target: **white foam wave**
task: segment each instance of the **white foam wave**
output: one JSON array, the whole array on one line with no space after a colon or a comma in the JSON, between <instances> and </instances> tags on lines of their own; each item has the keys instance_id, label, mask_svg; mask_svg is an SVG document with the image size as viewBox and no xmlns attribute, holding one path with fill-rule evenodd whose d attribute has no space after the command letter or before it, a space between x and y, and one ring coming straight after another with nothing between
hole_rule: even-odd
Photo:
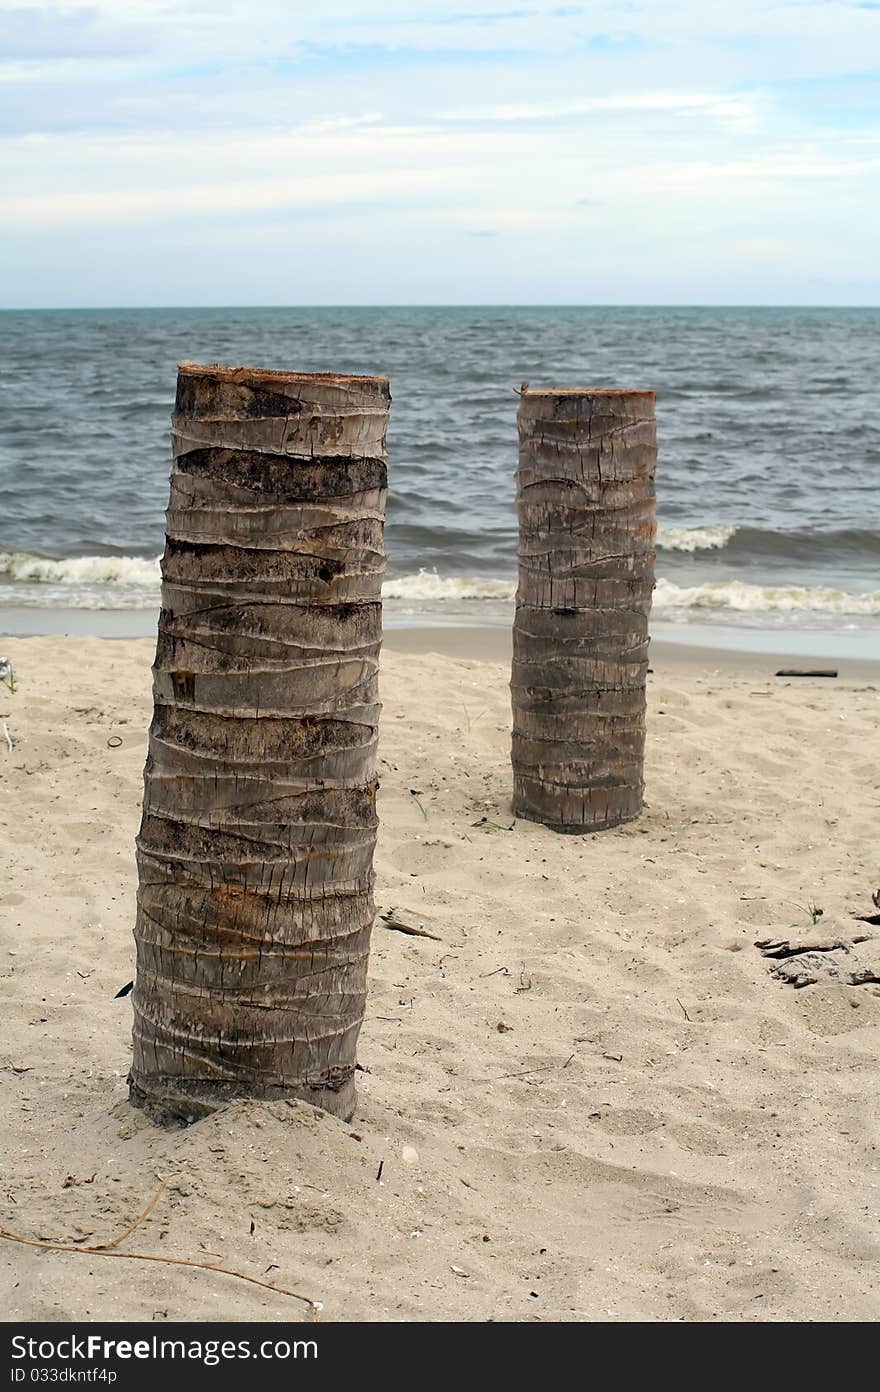
<instances>
[{"instance_id":1,"label":"white foam wave","mask_svg":"<svg viewBox=\"0 0 880 1392\"><path fill-rule=\"evenodd\" d=\"M79 556L59 560L18 552L0 552L0 603L45 608L121 609L154 608L159 604L160 560L130 556ZM826 586L771 586L724 579L686 587L660 577L653 596L656 611L699 611L843 615L880 617L880 592L854 593ZM517 585L513 578L439 575L436 570L420 570L416 573L393 576L383 584L383 599L409 603L417 613L419 607L483 601L512 602Z\"/></svg>"},{"instance_id":2,"label":"white foam wave","mask_svg":"<svg viewBox=\"0 0 880 1392\"><path fill-rule=\"evenodd\" d=\"M738 530L736 526L718 524L707 526L689 528L663 527L658 528L657 541L658 547L665 550L693 553L699 550L722 549Z\"/></svg>"},{"instance_id":3,"label":"white foam wave","mask_svg":"<svg viewBox=\"0 0 880 1392\"><path fill-rule=\"evenodd\" d=\"M152 608L159 603L160 560L129 556L81 556L62 559L51 559L20 552L0 552L0 604L16 604L44 608L62 607L91 609ZM515 580L490 577L442 576L435 570L422 570L417 573L391 577L383 587L383 598L414 603L442 603L487 600L511 601L515 595Z\"/></svg>"},{"instance_id":4,"label":"white foam wave","mask_svg":"<svg viewBox=\"0 0 880 1392\"><path fill-rule=\"evenodd\" d=\"M80 556L63 559L50 559L28 553L12 552L0 552L0 576L9 581L72 586L112 585L116 586L157 587L160 579L159 558L152 559L130 556Z\"/></svg>"},{"instance_id":5,"label":"white foam wave","mask_svg":"<svg viewBox=\"0 0 880 1392\"><path fill-rule=\"evenodd\" d=\"M742 612L814 613L880 616L880 592L853 593L822 586L768 586L737 581L716 581L694 586L680 586L662 578L657 581L654 597L654 609L723 610Z\"/></svg>"},{"instance_id":6,"label":"white foam wave","mask_svg":"<svg viewBox=\"0 0 880 1392\"><path fill-rule=\"evenodd\" d=\"M441 576L434 570L429 571L422 569L416 574L404 575L388 579L383 586L383 598L398 600L454 601L491 600L513 600L516 588L516 581L489 577L467 577Z\"/></svg>"}]
</instances>

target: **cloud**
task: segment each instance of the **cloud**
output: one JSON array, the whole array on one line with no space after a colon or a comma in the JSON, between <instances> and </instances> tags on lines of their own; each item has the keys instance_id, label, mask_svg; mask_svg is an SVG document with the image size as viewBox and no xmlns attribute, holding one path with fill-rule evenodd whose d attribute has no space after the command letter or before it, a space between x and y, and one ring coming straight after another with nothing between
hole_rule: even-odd
<instances>
[{"instance_id":1,"label":"cloud","mask_svg":"<svg viewBox=\"0 0 880 1392\"><path fill-rule=\"evenodd\" d=\"M98 58L93 55L81 56L67 56L50 59L17 58L0 61L0 85L29 85L38 86L83 84L98 81L102 82L127 81L156 74L156 67L143 58L121 58L114 55Z\"/></svg>"},{"instance_id":2,"label":"cloud","mask_svg":"<svg viewBox=\"0 0 880 1392\"><path fill-rule=\"evenodd\" d=\"M725 124L741 127L755 124L755 95L746 96L661 90L653 92L636 92L560 102L455 108L437 113L438 119L451 122L500 123L547 121L607 113L642 115L647 113L658 115L669 113L705 119L715 119Z\"/></svg>"},{"instance_id":3,"label":"cloud","mask_svg":"<svg viewBox=\"0 0 880 1392\"><path fill-rule=\"evenodd\" d=\"M28 5L2 3L0 7L3 36L3 52L5 60L38 61L47 64L54 60L63 63L75 58L90 57L106 57L113 58L141 56L157 42L157 31L147 20L120 23L111 11L102 12L99 6L70 7L37 3Z\"/></svg>"},{"instance_id":4,"label":"cloud","mask_svg":"<svg viewBox=\"0 0 880 1392\"><path fill-rule=\"evenodd\" d=\"M410 197L414 191L438 190L445 184L447 171L403 168L384 175L373 173L300 176L289 180L207 183L189 186L171 185L148 188L75 193L46 193L0 199L0 214L7 226L56 223L66 226L77 223L106 225L110 222L147 224L170 217L181 219L192 214L204 215L264 211L301 207L329 207L367 200L383 200L385 206L393 207L396 199Z\"/></svg>"},{"instance_id":5,"label":"cloud","mask_svg":"<svg viewBox=\"0 0 880 1392\"><path fill-rule=\"evenodd\" d=\"M0 21L7 38L0 70L0 303L76 303L85 286L103 302L273 299L292 256L310 272L296 293L321 298L530 300L669 298L809 296L818 263L847 296L876 279L870 231L879 217L880 100L865 68L880 28L880 13L840 0L743 0L734 8L688 0L577 3L505 0L337 0L291 5L285 0L98 0L74 7L52 0L0 0Z\"/></svg>"},{"instance_id":6,"label":"cloud","mask_svg":"<svg viewBox=\"0 0 880 1392\"><path fill-rule=\"evenodd\" d=\"M348 53L386 51L397 54L556 55L571 50L632 53L635 47L653 47L671 58L680 46L759 44L766 49L787 48L795 62L797 49L826 50L837 60L864 62L867 44L876 39L876 9L867 1L855 5L826 0L740 0L735 7L694 0L603 0L563 6L551 0L520 6L489 0L459 0L451 9L435 0L338 0L292 5L283 0L161 0L95 0L87 6L69 6L57 0L0 0L8 56L119 55L124 52L158 55L179 63L228 57L240 62L274 58L304 48Z\"/></svg>"}]
</instances>

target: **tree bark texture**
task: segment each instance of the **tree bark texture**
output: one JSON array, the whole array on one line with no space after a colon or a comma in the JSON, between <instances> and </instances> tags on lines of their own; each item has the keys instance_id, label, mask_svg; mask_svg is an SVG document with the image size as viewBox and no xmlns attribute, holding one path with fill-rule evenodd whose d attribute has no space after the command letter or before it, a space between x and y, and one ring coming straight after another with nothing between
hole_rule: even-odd
<instances>
[{"instance_id":1,"label":"tree bark texture","mask_svg":"<svg viewBox=\"0 0 880 1392\"><path fill-rule=\"evenodd\" d=\"M384 567L385 439L390 397L387 379L302 374L182 364L172 425L173 461L142 823L137 843L138 887L131 1099L161 1120L195 1118L234 1096L302 1098L346 1119L354 1112L356 1043L364 1012L367 960L372 921L381 592Z\"/></svg>"},{"instance_id":2,"label":"tree bark texture","mask_svg":"<svg viewBox=\"0 0 880 1392\"><path fill-rule=\"evenodd\" d=\"M642 806L648 623L654 579L656 438L653 391L523 390L518 415L520 449L517 488L519 523L519 577L514 628L512 673L514 814L563 832L580 833L608 828L637 816Z\"/></svg>"}]
</instances>

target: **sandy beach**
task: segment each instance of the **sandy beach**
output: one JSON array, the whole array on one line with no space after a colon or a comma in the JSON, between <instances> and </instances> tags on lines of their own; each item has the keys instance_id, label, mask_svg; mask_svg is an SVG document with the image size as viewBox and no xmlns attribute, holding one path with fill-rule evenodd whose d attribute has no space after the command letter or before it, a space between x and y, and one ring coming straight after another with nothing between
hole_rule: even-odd
<instances>
[{"instance_id":1,"label":"sandy beach","mask_svg":"<svg viewBox=\"0 0 880 1392\"><path fill-rule=\"evenodd\" d=\"M880 975L875 941L812 956L816 983L796 990L754 944L767 939L825 946L880 931L860 922L880 881L877 846L879 666L841 663L838 680L779 680L772 658L656 647L649 682L647 808L638 822L591 838L565 837L510 817L508 634L391 633L383 657L377 905L435 936L409 936L376 922L356 1121L347 1126L303 1105L237 1103L186 1130L159 1130L127 1104L131 1005L114 996L133 974L134 853L150 700L151 641L45 637L2 641L16 673L16 693L0 685L0 712L14 747L0 739L3 1035L0 1051L0 1226L30 1239L95 1246L117 1237L166 1186L138 1230L115 1249L221 1264L321 1302L321 1320L856 1321L878 1318L876 1078L880 985L848 985L851 969ZM302 1320L306 1303L209 1270L47 1251L0 1241L0 1300L7 1319Z\"/></svg>"}]
</instances>

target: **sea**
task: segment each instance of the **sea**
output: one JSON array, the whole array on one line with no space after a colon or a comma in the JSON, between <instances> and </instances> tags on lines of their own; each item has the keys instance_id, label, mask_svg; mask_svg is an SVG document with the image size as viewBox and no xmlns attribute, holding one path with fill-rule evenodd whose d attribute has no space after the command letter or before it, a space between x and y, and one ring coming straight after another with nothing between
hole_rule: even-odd
<instances>
[{"instance_id":1,"label":"sea","mask_svg":"<svg viewBox=\"0 0 880 1392\"><path fill-rule=\"evenodd\" d=\"M177 363L184 359L297 370L387 374L392 382L385 613L387 624L509 624L512 614L516 561L516 393L521 385L654 388L657 394L659 535L653 617L654 634L700 643L880 657L880 309L557 307L254 308L7 311L0 313L0 632L145 633L155 626L170 457L169 430Z\"/></svg>"}]
</instances>

